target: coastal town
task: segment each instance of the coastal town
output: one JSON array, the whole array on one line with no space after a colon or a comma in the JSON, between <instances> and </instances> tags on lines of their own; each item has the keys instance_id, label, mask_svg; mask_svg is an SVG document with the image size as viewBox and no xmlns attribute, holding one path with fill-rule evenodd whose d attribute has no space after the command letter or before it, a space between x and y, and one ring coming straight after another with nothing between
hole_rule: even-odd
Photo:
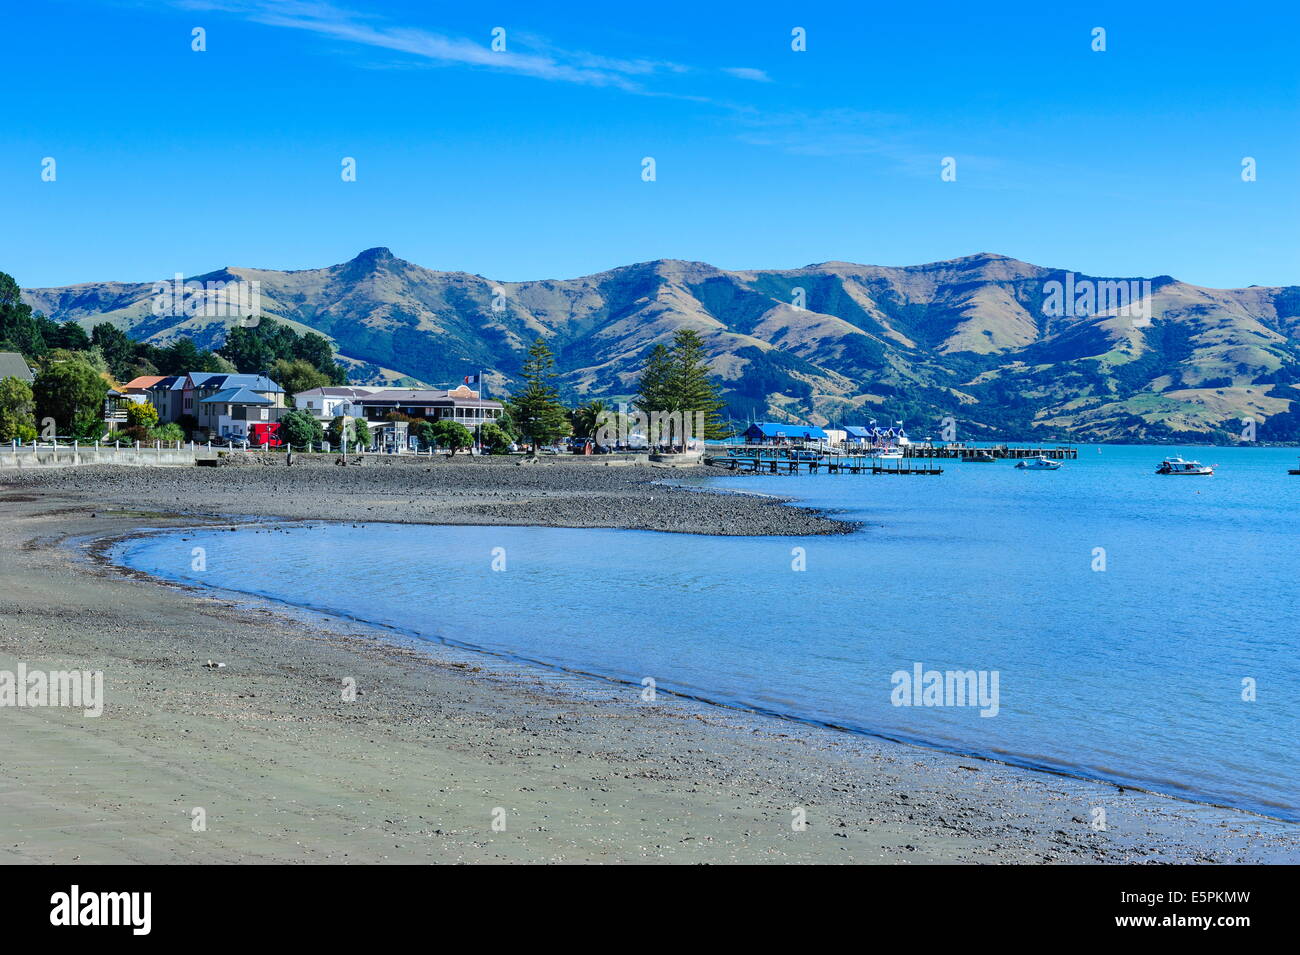
<instances>
[{"instance_id":1,"label":"coastal town","mask_svg":"<svg viewBox=\"0 0 1300 955\"><path fill-rule=\"evenodd\" d=\"M711 384L690 404L654 391L672 386L646 383L631 403L594 400L567 408L560 403L545 344L534 345L541 369L524 382L522 391L503 400L488 398L477 384L485 380L482 372L466 375L461 383L444 388L320 384L290 392L268 373L233 373L190 370L172 375L144 374L119 383L107 369L79 381L87 400L102 391L102 414L97 417L80 406L70 409L58 405L68 389L61 384L68 366L85 362L77 354L56 352L36 358L38 374L21 353L0 351L0 403L9 402L0 419L0 441L13 448L74 443L101 446L202 445L208 448L405 453L438 450L476 454L534 453L600 455L615 453L674 453L695 464L703 459L707 440L717 449L734 446L797 449L862 456L902 457L913 445L901 421L880 427L875 420L835 428L788 421L723 422L718 412L722 405ZM59 430L59 414L76 423L77 435ZM682 375L697 374L696 357ZM685 335L683 340L693 349L699 345ZM54 380L44 386L39 374Z\"/></svg>"},{"instance_id":2,"label":"coastal town","mask_svg":"<svg viewBox=\"0 0 1300 955\"><path fill-rule=\"evenodd\" d=\"M1300 266L1295 2L1229 10L1194 4L433 4L399 0L65 0L5 8L0 301L0 864L32 867L6 899L6 939L187 943L200 935L284 947L374 947L384 929L427 925L400 865L892 866L869 900L873 937L915 946L929 927L968 926L987 945L1180 940L1165 927L1248 945L1250 928L1289 928L1287 870L1300 862L1300 647L1291 635L1300 521ZM663 921L661 907L631 904L627 914Z\"/></svg>"}]
</instances>

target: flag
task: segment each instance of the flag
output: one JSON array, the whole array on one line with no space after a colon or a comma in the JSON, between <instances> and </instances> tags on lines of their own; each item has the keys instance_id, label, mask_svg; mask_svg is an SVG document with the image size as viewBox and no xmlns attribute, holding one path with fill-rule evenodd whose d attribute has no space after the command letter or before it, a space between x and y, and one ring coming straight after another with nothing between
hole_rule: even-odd
<instances>
[{"instance_id":1,"label":"flag","mask_svg":"<svg viewBox=\"0 0 1300 955\"><path fill-rule=\"evenodd\" d=\"M481 377L481 373L477 374L464 376L464 385L476 385L480 383Z\"/></svg>"}]
</instances>

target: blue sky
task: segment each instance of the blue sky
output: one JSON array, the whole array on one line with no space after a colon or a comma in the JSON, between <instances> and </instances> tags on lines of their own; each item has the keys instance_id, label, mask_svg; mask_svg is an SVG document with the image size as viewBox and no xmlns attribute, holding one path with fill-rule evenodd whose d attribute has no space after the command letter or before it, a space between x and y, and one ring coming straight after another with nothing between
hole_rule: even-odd
<instances>
[{"instance_id":1,"label":"blue sky","mask_svg":"<svg viewBox=\"0 0 1300 955\"><path fill-rule=\"evenodd\" d=\"M1211 287L1300 284L1300 86L1294 48L1300 17L1296 4L1120 3L690 3L608 4L225 0L177 2L50 0L10 6L1 38L0 267L29 287L111 279L138 281L235 265L290 269L331 265L380 244L417 264L507 280L566 278L656 257L701 260L726 268L785 268L834 259L889 265L913 264L987 251L1096 275L1169 275ZM940 181L941 160L957 159L957 181ZM357 182L341 181L342 157L357 161ZM1258 181L1242 182L1240 163L1256 159ZM40 181L44 156L56 159L56 181ZM193 27L206 29L206 52L191 51ZM1106 52L1091 50L1093 27L1106 28ZM807 51L791 50L792 28L806 29ZM506 53L489 50L497 26L505 28ZM656 181L642 181L642 158L656 159Z\"/></svg>"}]
</instances>

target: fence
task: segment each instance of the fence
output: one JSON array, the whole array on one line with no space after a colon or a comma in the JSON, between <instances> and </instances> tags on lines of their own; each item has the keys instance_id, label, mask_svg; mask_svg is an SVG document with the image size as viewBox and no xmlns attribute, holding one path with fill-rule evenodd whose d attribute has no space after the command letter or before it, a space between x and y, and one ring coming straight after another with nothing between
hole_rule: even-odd
<instances>
[{"instance_id":1,"label":"fence","mask_svg":"<svg viewBox=\"0 0 1300 955\"><path fill-rule=\"evenodd\" d=\"M49 468L99 464L111 464L131 466L193 466L197 457L206 455L206 449L190 444L164 445L158 441L152 446L106 444L102 443L61 445L35 443L26 445L0 445L0 469Z\"/></svg>"}]
</instances>

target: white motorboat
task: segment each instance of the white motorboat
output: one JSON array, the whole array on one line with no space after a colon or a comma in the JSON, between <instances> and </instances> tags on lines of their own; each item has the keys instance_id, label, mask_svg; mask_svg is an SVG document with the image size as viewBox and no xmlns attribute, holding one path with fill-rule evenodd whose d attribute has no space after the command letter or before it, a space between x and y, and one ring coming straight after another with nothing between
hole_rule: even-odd
<instances>
[{"instance_id":1,"label":"white motorboat","mask_svg":"<svg viewBox=\"0 0 1300 955\"><path fill-rule=\"evenodd\" d=\"M1215 465L1203 465L1197 461L1187 461L1178 456L1163 461L1155 473L1162 475L1200 476L1211 476L1214 472Z\"/></svg>"},{"instance_id":2,"label":"white motorboat","mask_svg":"<svg viewBox=\"0 0 1300 955\"><path fill-rule=\"evenodd\" d=\"M1058 462L1040 455L1035 457L1021 460L1016 464L1016 469L1035 470L1056 470L1060 469L1062 465Z\"/></svg>"}]
</instances>

